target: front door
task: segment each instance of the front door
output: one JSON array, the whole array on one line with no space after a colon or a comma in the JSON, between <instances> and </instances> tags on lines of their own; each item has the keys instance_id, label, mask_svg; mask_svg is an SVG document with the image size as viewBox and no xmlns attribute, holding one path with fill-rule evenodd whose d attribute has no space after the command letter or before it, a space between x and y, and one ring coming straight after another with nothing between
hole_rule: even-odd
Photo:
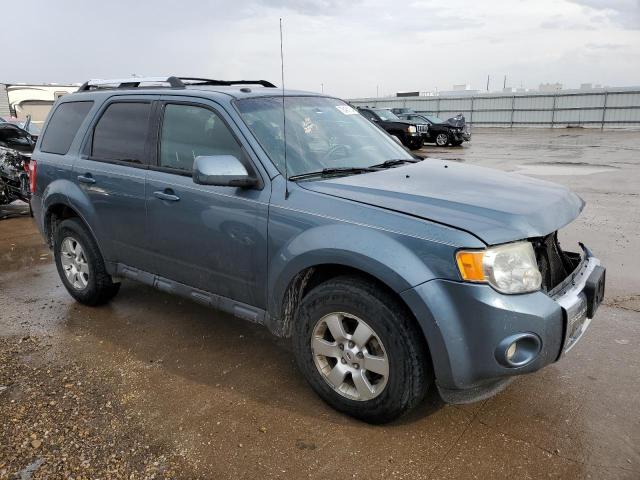
<instances>
[{"instance_id":1,"label":"front door","mask_svg":"<svg viewBox=\"0 0 640 480\"><path fill-rule=\"evenodd\" d=\"M147 221L149 237L155 268L153 272L166 278L260 308L265 308L267 271L267 231L269 188L250 189L197 185L192 180L193 159L201 155L232 155L246 162L247 168L258 175L255 165L238 140L240 134L228 116L212 102L185 103L167 98L161 102L156 166L149 169L147 180Z\"/></svg>"},{"instance_id":2,"label":"front door","mask_svg":"<svg viewBox=\"0 0 640 480\"><path fill-rule=\"evenodd\" d=\"M104 106L98 114L80 158L74 163L74 179L86 194L91 205L92 227L107 261L121 263L143 269L149 268L145 231L145 179L148 163L148 144L154 97L147 96L133 97L127 96L125 101L116 98Z\"/></svg>"}]
</instances>

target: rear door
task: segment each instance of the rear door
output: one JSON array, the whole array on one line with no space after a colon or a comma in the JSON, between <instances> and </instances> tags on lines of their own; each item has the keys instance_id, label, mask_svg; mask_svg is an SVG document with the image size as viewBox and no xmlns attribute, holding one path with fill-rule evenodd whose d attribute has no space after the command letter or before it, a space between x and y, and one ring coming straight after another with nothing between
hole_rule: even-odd
<instances>
[{"instance_id":1,"label":"rear door","mask_svg":"<svg viewBox=\"0 0 640 480\"><path fill-rule=\"evenodd\" d=\"M248 169L260 177L265 178L241 142L242 135L224 110L212 101L191 99L186 103L184 97L163 97L159 110L159 118L156 166L150 168L147 180L147 221L151 251L155 259L153 272L163 277L253 306L265 308L267 269L267 231L269 188L253 189L199 185L192 181L193 160L200 155L233 155L242 160Z\"/></svg>"},{"instance_id":2,"label":"rear door","mask_svg":"<svg viewBox=\"0 0 640 480\"><path fill-rule=\"evenodd\" d=\"M145 231L145 179L149 161L150 129L153 109L158 96L114 96L104 104L96 116L88 134L80 158L74 164L74 179L88 197L96 220L94 224L101 241L101 246L106 260L121 263L143 269L149 268Z\"/></svg>"}]
</instances>

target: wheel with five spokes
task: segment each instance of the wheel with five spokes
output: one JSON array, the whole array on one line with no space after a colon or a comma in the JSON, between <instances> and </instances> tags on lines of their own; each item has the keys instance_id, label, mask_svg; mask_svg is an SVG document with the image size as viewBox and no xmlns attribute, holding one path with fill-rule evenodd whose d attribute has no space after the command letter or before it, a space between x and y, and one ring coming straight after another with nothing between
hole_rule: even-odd
<instances>
[{"instance_id":1,"label":"wheel with five spokes","mask_svg":"<svg viewBox=\"0 0 640 480\"><path fill-rule=\"evenodd\" d=\"M102 256L95 241L88 230L78 218L70 218L61 222L55 229L53 246L56 265L60 278L68 291L78 302L89 305L97 305L105 303L115 296L121 284L113 282L111 276L107 273Z\"/></svg>"},{"instance_id":2,"label":"wheel with five spokes","mask_svg":"<svg viewBox=\"0 0 640 480\"><path fill-rule=\"evenodd\" d=\"M327 403L338 410L371 423L383 423L393 420L420 402L429 387L431 370L424 338L406 308L390 293L367 280L354 277L341 277L324 283L311 290L302 300L296 319L294 344L297 362L310 385Z\"/></svg>"}]
</instances>

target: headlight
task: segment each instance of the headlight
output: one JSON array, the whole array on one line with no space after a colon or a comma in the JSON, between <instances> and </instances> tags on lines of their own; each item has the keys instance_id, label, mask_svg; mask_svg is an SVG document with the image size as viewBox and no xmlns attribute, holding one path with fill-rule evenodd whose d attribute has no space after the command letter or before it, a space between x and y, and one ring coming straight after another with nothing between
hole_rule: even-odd
<instances>
[{"instance_id":1,"label":"headlight","mask_svg":"<svg viewBox=\"0 0 640 480\"><path fill-rule=\"evenodd\" d=\"M416 127L412 125L410 125L407 129L408 132L411 133L416 133L417 131Z\"/></svg>"},{"instance_id":2,"label":"headlight","mask_svg":"<svg viewBox=\"0 0 640 480\"><path fill-rule=\"evenodd\" d=\"M462 278L467 281L476 282L487 282L499 292L510 294L530 292L540 289L542 278L538 268L532 243L524 241L488 248L481 251L460 251L455 255Z\"/></svg>"}]
</instances>

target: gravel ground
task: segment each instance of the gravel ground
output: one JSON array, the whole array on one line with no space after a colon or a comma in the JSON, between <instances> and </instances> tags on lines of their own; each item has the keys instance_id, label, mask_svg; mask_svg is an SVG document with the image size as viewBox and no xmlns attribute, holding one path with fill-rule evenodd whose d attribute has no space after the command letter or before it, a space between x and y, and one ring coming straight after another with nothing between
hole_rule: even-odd
<instances>
[{"instance_id":1,"label":"gravel ground","mask_svg":"<svg viewBox=\"0 0 640 480\"><path fill-rule=\"evenodd\" d=\"M568 185L586 199L588 206L578 220L560 232L564 247L584 240L608 266L607 297L594 322L579 344L559 362L516 381L494 398L468 406L446 406L433 394L418 410L390 425L370 426L340 415L322 403L306 385L295 366L288 343L271 337L264 329L131 282L124 282L120 294L107 306L92 309L75 303L61 285L50 254L23 206L14 205L0 213L9 217L0 222L0 479L217 478L439 478L577 478L640 479L640 348L640 254L640 132L553 129L476 130L472 142L461 148L424 148L424 154L534 175Z\"/></svg>"}]
</instances>

